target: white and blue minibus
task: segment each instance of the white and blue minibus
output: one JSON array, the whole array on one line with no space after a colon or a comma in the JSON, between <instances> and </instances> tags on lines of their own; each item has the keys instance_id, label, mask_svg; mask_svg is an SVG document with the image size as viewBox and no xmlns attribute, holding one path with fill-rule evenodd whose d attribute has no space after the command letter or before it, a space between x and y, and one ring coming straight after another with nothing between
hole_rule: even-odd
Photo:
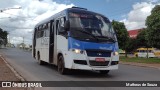
<instances>
[{"instance_id":1,"label":"white and blue minibus","mask_svg":"<svg viewBox=\"0 0 160 90\"><path fill-rule=\"evenodd\" d=\"M32 56L37 60L38 60L39 65L40 64L48 63L56 65L58 67L58 71L62 74L66 74L69 70L73 69L86 70L93 70L98 71L103 74L107 74L110 70L114 70L118 69L119 56L118 51L118 43L115 32L114 31L112 27L112 25L108 18L103 15L88 10L84 8L76 7L71 7L73 8L68 8L40 22L35 26L33 34Z\"/></svg>"}]
</instances>

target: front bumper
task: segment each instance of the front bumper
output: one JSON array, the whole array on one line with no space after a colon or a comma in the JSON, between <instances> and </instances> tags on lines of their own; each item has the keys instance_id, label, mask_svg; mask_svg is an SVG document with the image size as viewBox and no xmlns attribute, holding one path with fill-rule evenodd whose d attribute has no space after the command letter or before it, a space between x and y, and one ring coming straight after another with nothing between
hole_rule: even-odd
<instances>
[{"instance_id":1,"label":"front bumper","mask_svg":"<svg viewBox=\"0 0 160 90\"><path fill-rule=\"evenodd\" d=\"M87 55L86 53L82 54L78 54L71 52L70 52L66 54L65 64L66 68L70 69L74 69L87 70L114 70L118 69L118 67L119 55L112 55L112 53L110 57L93 57L87 56ZM96 58L103 58L105 59L105 63L96 62L96 60L95 62Z\"/></svg>"},{"instance_id":2,"label":"front bumper","mask_svg":"<svg viewBox=\"0 0 160 90\"><path fill-rule=\"evenodd\" d=\"M86 65L76 64L74 62L71 69L75 69L86 70L114 70L118 69L118 63L117 65L105 66L92 66Z\"/></svg>"}]
</instances>

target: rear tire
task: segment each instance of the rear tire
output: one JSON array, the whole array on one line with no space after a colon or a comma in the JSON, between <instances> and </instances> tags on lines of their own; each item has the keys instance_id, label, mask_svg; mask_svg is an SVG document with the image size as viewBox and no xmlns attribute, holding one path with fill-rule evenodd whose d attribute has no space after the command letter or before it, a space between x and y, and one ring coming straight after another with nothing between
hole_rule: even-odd
<instances>
[{"instance_id":1,"label":"rear tire","mask_svg":"<svg viewBox=\"0 0 160 90\"><path fill-rule=\"evenodd\" d=\"M44 65L45 62L41 60L40 59L40 54L38 52L37 57L39 66L40 65Z\"/></svg>"},{"instance_id":2,"label":"rear tire","mask_svg":"<svg viewBox=\"0 0 160 90\"><path fill-rule=\"evenodd\" d=\"M100 74L108 74L110 70L100 70Z\"/></svg>"},{"instance_id":3,"label":"rear tire","mask_svg":"<svg viewBox=\"0 0 160 90\"><path fill-rule=\"evenodd\" d=\"M58 72L63 75L68 74L68 69L65 68L65 65L63 56L62 55L58 57Z\"/></svg>"}]
</instances>

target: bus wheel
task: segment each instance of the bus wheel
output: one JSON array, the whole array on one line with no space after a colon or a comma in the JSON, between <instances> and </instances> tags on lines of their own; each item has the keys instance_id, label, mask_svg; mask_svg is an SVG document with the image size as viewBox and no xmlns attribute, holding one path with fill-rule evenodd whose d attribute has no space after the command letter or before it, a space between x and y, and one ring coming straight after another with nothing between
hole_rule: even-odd
<instances>
[{"instance_id":1,"label":"bus wheel","mask_svg":"<svg viewBox=\"0 0 160 90\"><path fill-rule=\"evenodd\" d=\"M62 55L58 57L58 72L63 75L66 74L67 74L67 69L65 68L64 59Z\"/></svg>"},{"instance_id":2,"label":"bus wheel","mask_svg":"<svg viewBox=\"0 0 160 90\"><path fill-rule=\"evenodd\" d=\"M100 70L100 74L108 74L110 70Z\"/></svg>"},{"instance_id":3,"label":"bus wheel","mask_svg":"<svg viewBox=\"0 0 160 90\"><path fill-rule=\"evenodd\" d=\"M39 53L37 54L38 58L38 63L39 65L43 65L45 63L41 60L40 59L40 54Z\"/></svg>"}]
</instances>

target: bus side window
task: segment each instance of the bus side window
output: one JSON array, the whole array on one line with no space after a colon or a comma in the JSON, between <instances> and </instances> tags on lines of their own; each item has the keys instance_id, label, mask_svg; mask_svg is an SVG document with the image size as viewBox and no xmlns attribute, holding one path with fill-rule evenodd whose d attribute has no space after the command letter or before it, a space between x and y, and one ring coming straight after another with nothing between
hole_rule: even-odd
<instances>
[{"instance_id":1,"label":"bus side window","mask_svg":"<svg viewBox=\"0 0 160 90\"><path fill-rule=\"evenodd\" d=\"M40 31L37 31L36 38L40 38Z\"/></svg>"},{"instance_id":2,"label":"bus side window","mask_svg":"<svg viewBox=\"0 0 160 90\"><path fill-rule=\"evenodd\" d=\"M146 53L148 51L144 50L143 49L143 53Z\"/></svg>"},{"instance_id":3,"label":"bus side window","mask_svg":"<svg viewBox=\"0 0 160 90\"><path fill-rule=\"evenodd\" d=\"M45 32L45 37L49 37L49 29L46 29Z\"/></svg>"},{"instance_id":4,"label":"bus side window","mask_svg":"<svg viewBox=\"0 0 160 90\"><path fill-rule=\"evenodd\" d=\"M45 36L44 34L45 37L49 37L50 32L49 34L50 23L47 23L45 28L44 31Z\"/></svg>"},{"instance_id":5,"label":"bus side window","mask_svg":"<svg viewBox=\"0 0 160 90\"><path fill-rule=\"evenodd\" d=\"M141 53L144 51L140 50L138 51Z\"/></svg>"},{"instance_id":6,"label":"bus side window","mask_svg":"<svg viewBox=\"0 0 160 90\"><path fill-rule=\"evenodd\" d=\"M40 33L40 37L43 37L45 33L44 34L44 30L41 30Z\"/></svg>"},{"instance_id":7,"label":"bus side window","mask_svg":"<svg viewBox=\"0 0 160 90\"><path fill-rule=\"evenodd\" d=\"M59 30L59 20L56 20L56 33L57 35L57 31Z\"/></svg>"},{"instance_id":8,"label":"bus side window","mask_svg":"<svg viewBox=\"0 0 160 90\"><path fill-rule=\"evenodd\" d=\"M60 26L63 27L64 27L64 21L65 23L64 19L66 19L64 17L60 19Z\"/></svg>"},{"instance_id":9,"label":"bus side window","mask_svg":"<svg viewBox=\"0 0 160 90\"><path fill-rule=\"evenodd\" d=\"M66 20L65 16L64 18L63 16L61 19L60 17L59 29L58 34L65 35L66 31L65 33L64 27L64 24Z\"/></svg>"}]
</instances>

